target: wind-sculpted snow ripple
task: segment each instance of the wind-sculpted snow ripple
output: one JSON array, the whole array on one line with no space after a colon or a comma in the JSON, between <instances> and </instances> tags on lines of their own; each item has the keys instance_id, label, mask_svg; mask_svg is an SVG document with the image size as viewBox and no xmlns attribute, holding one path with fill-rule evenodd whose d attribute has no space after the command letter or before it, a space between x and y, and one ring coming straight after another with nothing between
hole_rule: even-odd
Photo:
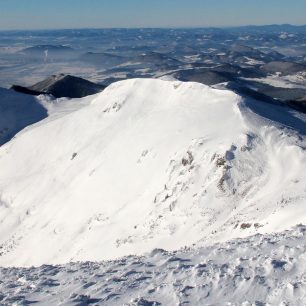
<instances>
[{"instance_id":1,"label":"wind-sculpted snow ripple","mask_svg":"<svg viewBox=\"0 0 306 306\"><path fill-rule=\"evenodd\" d=\"M46 265L35 268L1 268L0 293L0 305L24 305L34 303L38 305L179 305L189 304L198 305L303 305L306 301L306 226L300 225L290 230L276 234L266 235L257 234L248 238L232 240L226 243L212 245L204 248L187 248L173 252L167 252L161 249L156 249L143 257L129 256L114 261L96 262L79 262L56 266Z\"/></svg>"}]
</instances>

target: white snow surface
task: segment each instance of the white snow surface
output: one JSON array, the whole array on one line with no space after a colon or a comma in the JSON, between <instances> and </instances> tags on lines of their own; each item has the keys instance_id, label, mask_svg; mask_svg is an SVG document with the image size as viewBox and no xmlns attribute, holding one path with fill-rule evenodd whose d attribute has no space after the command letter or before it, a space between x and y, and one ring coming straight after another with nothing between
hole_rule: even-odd
<instances>
[{"instance_id":1,"label":"white snow surface","mask_svg":"<svg viewBox=\"0 0 306 306\"><path fill-rule=\"evenodd\" d=\"M236 239L228 242L197 249L186 249L173 252L167 252L161 249L156 249L142 257L130 256L119 259L115 261L71 263L56 266L46 265L36 268L0 268L0 302L3 306L32 304L39 305L128 305L132 306L183 305L226 305L230 306L239 305L247 306L268 305L305 305L306 297L306 227L299 225L290 230L276 234L264 235L257 235L242 239Z\"/></svg>"},{"instance_id":2,"label":"white snow surface","mask_svg":"<svg viewBox=\"0 0 306 306\"><path fill-rule=\"evenodd\" d=\"M258 60L245 56L243 57L247 60L246 64L251 65L261 65L266 64L262 61Z\"/></svg>"},{"instance_id":3,"label":"white snow surface","mask_svg":"<svg viewBox=\"0 0 306 306\"><path fill-rule=\"evenodd\" d=\"M59 264L75 261L92 261L113 259L132 254L141 255L155 248L162 248L170 251L195 244L201 246L258 233L281 231L299 223L306 223L306 186L305 117L288 109L242 98L231 91L216 89L200 84L146 79L135 79L114 83L100 94L84 99L70 100L61 113L59 104L54 114L22 131L0 148L0 266L26 266L46 264Z\"/></svg>"},{"instance_id":4,"label":"white snow surface","mask_svg":"<svg viewBox=\"0 0 306 306\"><path fill-rule=\"evenodd\" d=\"M242 78L240 79L248 80L270 85L274 87L287 88L301 88L305 89L306 87L306 73L304 72L299 72L297 73L292 75L288 75L282 76L278 73L271 75L268 76L264 78Z\"/></svg>"}]
</instances>

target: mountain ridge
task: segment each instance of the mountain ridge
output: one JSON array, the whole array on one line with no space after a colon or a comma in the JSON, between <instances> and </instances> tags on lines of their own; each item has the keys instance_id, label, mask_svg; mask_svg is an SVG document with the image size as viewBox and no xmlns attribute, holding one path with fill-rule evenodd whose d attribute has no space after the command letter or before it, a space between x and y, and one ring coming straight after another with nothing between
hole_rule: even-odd
<instances>
[{"instance_id":1,"label":"mountain ridge","mask_svg":"<svg viewBox=\"0 0 306 306\"><path fill-rule=\"evenodd\" d=\"M63 263L71 261L112 259L131 254L141 254L157 247L173 250L194 244L201 245L259 233L279 231L304 222L305 175L300 168L306 163L305 148L305 136L297 130L306 118L289 109L265 103L242 97L228 90L215 89L198 83L173 82L150 79L134 79L114 83L97 95L86 105L62 116L49 117L36 126L18 134L16 138L0 148L0 188L1 200L0 221L1 265L39 265L45 263ZM23 248L32 252L20 252Z\"/></svg>"}]
</instances>

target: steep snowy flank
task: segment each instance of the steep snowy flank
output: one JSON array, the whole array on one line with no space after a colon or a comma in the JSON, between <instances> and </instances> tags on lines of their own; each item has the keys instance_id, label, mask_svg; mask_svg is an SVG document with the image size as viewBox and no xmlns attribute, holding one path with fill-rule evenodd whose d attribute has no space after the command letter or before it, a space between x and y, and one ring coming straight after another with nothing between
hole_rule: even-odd
<instances>
[{"instance_id":1,"label":"steep snowy flank","mask_svg":"<svg viewBox=\"0 0 306 306\"><path fill-rule=\"evenodd\" d=\"M41 95L37 97L17 92L4 88L0 88L0 145L4 144L14 137L19 132L31 125L36 123L49 116L61 116L66 113L70 113L81 108L86 105L95 97L93 96L89 96L85 98L69 100L65 98L55 99L47 95Z\"/></svg>"},{"instance_id":2,"label":"steep snowy flank","mask_svg":"<svg viewBox=\"0 0 306 306\"><path fill-rule=\"evenodd\" d=\"M202 84L135 79L112 84L103 92L93 97L91 103L85 103L81 109L52 116L20 133L16 138L0 148L0 238L1 248L0 265L39 265L45 263L64 263L70 261L111 259L130 254L141 254L157 247L172 250L197 243L202 245L261 232L281 230L306 221L306 189L305 118L285 108L244 99L230 91L211 88Z\"/></svg>"},{"instance_id":3,"label":"steep snowy flank","mask_svg":"<svg viewBox=\"0 0 306 306\"><path fill-rule=\"evenodd\" d=\"M188 249L172 252L156 249L142 257L128 256L115 261L72 263L60 266L43 265L37 268L0 268L2 279L0 283L0 305L25 305L33 303L40 305L126 305L134 306L149 305L295 305L304 305L306 297L306 274L305 270L306 254L306 226L298 226L289 231L270 235L258 235L198 249Z\"/></svg>"},{"instance_id":4,"label":"steep snowy flank","mask_svg":"<svg viewBox=\"0 0 306 306\"><path fill-rule=\"evenodd\" d=\"M41 120L47 116L47 110L41 105L37 99L31 96L26 95L14 92L14 91L2 88L0 88L0 145L8 141L18 132L27 126Z\"/></svg>"}]
</instances>

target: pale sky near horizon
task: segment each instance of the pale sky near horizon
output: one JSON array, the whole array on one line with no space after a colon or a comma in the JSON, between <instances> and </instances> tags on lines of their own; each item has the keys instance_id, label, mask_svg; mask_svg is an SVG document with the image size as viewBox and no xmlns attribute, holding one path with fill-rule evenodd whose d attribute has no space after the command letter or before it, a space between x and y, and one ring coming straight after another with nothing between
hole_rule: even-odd
<instances>
[{"instance_id":1,"label":"pale sky near horizon","mask_svg":"<svg viewBox=\"0 0 306 306\"><path fill-rule=\"evenodd\" d=\"M211 0L103 0L0 0L0 30L17 29L40 29L73 28L142 27L200 27L274 24L290 23L299 25L306 24L306 0Z\"/></svg>"}]
</instances>

